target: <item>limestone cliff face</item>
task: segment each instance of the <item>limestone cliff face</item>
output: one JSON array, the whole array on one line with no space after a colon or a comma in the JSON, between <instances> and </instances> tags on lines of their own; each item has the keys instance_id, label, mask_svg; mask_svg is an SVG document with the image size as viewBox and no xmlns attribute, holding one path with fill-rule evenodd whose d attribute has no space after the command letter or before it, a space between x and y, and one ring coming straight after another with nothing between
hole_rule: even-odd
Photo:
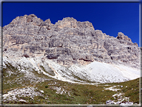
<instances>
[{"instance_id":1,"label":"limestone cliff face","mask_svg":"<svg viewBox=\"0 0 142 107\"><path fill-rule=\"evenodd\" d=\"M125 35L121 32L119 32L117 38L107 35L100 30L95 30L91 22L86 21L84 22L80 22L73 18L68 17L62 19L64 20L60 20L54 24L51 23L50 18L45 21L42 20L33 14L30 15L19 16L14 19L13 19L11 23L3 27L3 54L15 55L23 57L24 56L31 57L35 57L39 55L45 56L47 58L59 63L60 64L65 65L69 65L78 63L83 64L87 64L94 61L94 60L102 62L111 63L115 63L128 64L131 66L139 68L139 59L140 50L137 44L138 43L133 43L129 37Z\"/></svg>"}]
</instances>

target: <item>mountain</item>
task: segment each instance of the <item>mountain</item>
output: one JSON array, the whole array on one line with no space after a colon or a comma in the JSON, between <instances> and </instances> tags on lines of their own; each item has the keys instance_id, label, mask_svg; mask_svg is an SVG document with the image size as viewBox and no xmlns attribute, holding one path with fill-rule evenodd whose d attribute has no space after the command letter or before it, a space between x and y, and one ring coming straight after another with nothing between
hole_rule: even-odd
<instances>
[{"instance_id":1,"label":"mountain","mask_svg":"<svg viewBox=\"0 0 142 107\"><path fill-rule=\"evenodd\" d=\"M30 15L19 16L13 19L11 23L3 27L3 73L4 89L4 93L8 93L8 89L14 87L14 88L22 87L27 85L24 81L33 85L38 83L48 81L51 79L59 80L71 83L84 84L89 84L96 85L102 83L116 83L123 82L139 78L140 76L140 48L137 43L133 43L132 40L121 32L118 32L117 38L107 35L100 30L95 30L92 24L88 21L82 22L76 20L76 19L69 17L64 18L60 20L54 24L51 23L50 18L44 21L39 18L33 14ZM11 85L16 83L16 86L11 86ZM12 78L12 80L8 79Z\"/></svg>"}]
</instances>

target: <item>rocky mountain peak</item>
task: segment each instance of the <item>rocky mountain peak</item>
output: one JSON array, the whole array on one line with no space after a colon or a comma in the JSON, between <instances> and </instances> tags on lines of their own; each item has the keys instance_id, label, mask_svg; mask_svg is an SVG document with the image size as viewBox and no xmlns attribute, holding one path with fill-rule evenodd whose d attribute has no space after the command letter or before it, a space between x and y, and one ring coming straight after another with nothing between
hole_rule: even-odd
<instances>
[{"instance_id":1,"label":"rocky mountain peak","mask_svg":"<svg viewBox=\"0 0 142 107\"><path fill-rule=\"evenodd\" d=\"M105 103L108 104L124 105L128 106L134 104L128 100L135 101L134 105L138 104L139 90L138 86L140 74L140 49L137 44L132 42L130 38L121 32L119 32L117 37L107 35L100 30L95 30L91 22L87 21L83 22L78 21L75 19L70 17L64 18L54 24L51 23L50 18L44 21L39 18L33 14L30 15L19 16L12 20L10 24L4 26L2 32L0 28L0 30L3 34L3 39L2 39L0 35L0 41L3 40L3 48L0 48L3 51L2 64L0 67L2 71L3 82L2 80L3 91L2 100L3 104L36 104L40 103L51 104L67 103L86 104L95 104L99 103L104 105ZM132 97L130 94L134 92L135 93ZM102 96L106 97L101 100ZM110 99L114 99L114 101L108 100ZM96 90L98 94L96 97ZM100 100L98 96L100 93ZM54 102L53 99L57 99ZM125 88L125 92L123 91Z\"/></svg>"},{"instance_id":2,"label":"rocky mountain peak","mask_svg":"<svg viewBox=\"0 0 142 107\"><path fill-rule=\"evenodd\" d=\"M129 38L121 32L119 32L117 38L107 35L100 30L95 30L93 26L89 21L81 22L80 22L75 19L71 17L67 17L60 20L54 24L51 23L50 19L48 19L44 21L39 18L33 14L30 15L18 16L8 25L4 26L3 30L3 34L4 54L9 53L7 54L12 54L23 57L26 53L29 57L40 56L38 55L45 57L54 61L62 65L83 64L87 64L94 61L97 61L109 63L117 63L128 64L131 66L139 67L139 54L140 50L136 43L133 43L130 38ZM19 54L15 54L15 52L17 53Z\"/></svg>"},{"instance_id":3,"label":"rocky mountain peak","mask_svg":"<svg viewBox=\"0 0 142 107\"><path fill-rule=\"evenodd\" d=\"M62 19L62 21L75 22L77 22L77 20L72 17L66 17Z\"/></svg>"},{"instance_id":4,"label":"rocky mountain peak","mask_svg":"<svg viewBox=\"0 0 142 107\"><path fill-rule=\"evenodd\" d=\"M130 38L122 33L123 32L118 32L117 40L118 39L122 40L120 39L125 40L132 42Z\"/></svg>"},{"instance_id":5,"label":"rocky mountain peak","mask_svg":"<svg viewBox=\"0 0 142 107\"><path fill-rule=\"evenodd\" d=\"M63 18L63 19L58 21L58 22L55 23L55 26L58 26L59 29L66 28L64 27L71 28L92 28L94 31L94 28L92 24L93 23L88 22L90 21L80 22L78 21L72 17L65 17L67 18Z\"/></svg>"},{"instance_id":6,"label":"rocky mountain peak","mask_svg":"<svg viewBox=\"0 0 142 107\"><path fill-rule=\"evenodd\" d=\"M45 23L52 24L50 19L46 19L48 20L45 20Z\"/></svg>"},{"instance_id":7,"label":"rocky mountain peak","mask_svg":"<svg viewBox=\"0 0 142 107\"><path fill-rule=\"evenodd\" d=\"M42 22L44 21L42 20L35 15L33 14L31 14L29 15L20 16L19 18L19 16L12 20L13 21L9 24L16 25L23 25L28 23L32 23L38 25L40 25L41 21Z\"/></svg>"}]
</instances>

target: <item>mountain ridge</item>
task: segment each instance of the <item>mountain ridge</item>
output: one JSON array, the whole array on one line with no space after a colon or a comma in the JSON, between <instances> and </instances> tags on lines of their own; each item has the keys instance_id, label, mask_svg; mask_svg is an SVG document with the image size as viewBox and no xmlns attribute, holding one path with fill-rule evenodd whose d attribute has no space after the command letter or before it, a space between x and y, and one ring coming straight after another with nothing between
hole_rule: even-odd
<instances>
[{"instance_id":1,"label":"mountain ridge","mask_svg":"<svg viewBox=\"0 0 142 107\"><path fill-rule=\"evenodd\" d=\"M58 21L54 24L51 23L50 18L44 21L39 18L36 15L33 14L29 15L19 16L12 20L12 22L2 28L3 38L3 48L3 62L2 66L3 86L3 100L2 100L4 104L15 104L13 103L22 104L20 103L29 104L65 104L69 103L82 104L115 104L119 105L128 104L139 103L139 94L138 89L140 73L140 50L142 48L138 47L137 43L133 43L132 40L121 32L119 32L117 37L107 35L100 30L95 30L92 24L88 21L80 22L73 18L68 17Z\"/></svg>"},{"instance_id":2,"label":"mountain ridge","mask_svg":"<svg viewBox=\"0 0 142 107\"><path fill-rule=\"evenodd\" d=\"M54 24L51 23L50 19L48 19L44 21L39 18L38 19L36 15L33 14L29 15L19 16L12 20L10 24L3 27L3 42L3 50L5 54L8 50L12 52L17 51L19 51L19 55L24 56L24 54L28 55L29 56L34 56L34 54L38 55L39 53L47 57L45 58L51 59L62 65L68 65L78 63L84 64L87 63L87 64L94 61L99 61L109 63L117 63L119 62L123 64L128 64L135 67L139 67L139 56L140 50L137 43L133 43L129 37L125 35L121 32L118 32L118 36L116 38L111 36L107 35L100 30L95 30L91 22L86 21L84 22L80 22L73 18L68 17L62 19L64 20L60 20ZM10 47L12 46L13 48Z\"/></svg>"}]
</instances>

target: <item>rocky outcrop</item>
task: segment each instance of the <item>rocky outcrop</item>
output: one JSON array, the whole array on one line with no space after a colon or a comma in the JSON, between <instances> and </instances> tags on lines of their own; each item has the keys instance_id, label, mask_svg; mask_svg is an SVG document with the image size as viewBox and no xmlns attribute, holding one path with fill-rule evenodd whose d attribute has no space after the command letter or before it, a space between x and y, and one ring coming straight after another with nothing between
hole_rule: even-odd
<instances>
[{"instance_id":1,"label":"rocky outcrop","mask_svg":"<svg viewBox=\"0 0 142 107\"><path fill-rule=\"evenodd\" d=\"M119 32L117 38L117 39L122 40L120 39L128 41L132 42L131 41L131 39L127 37L129 36L124 35L122 32Z\"/></svg>"},{"instance_id":2,"label":"rocky outcrop","mask_svg":"<svg viewBox=\"0 0 142 107\"><path fill-rule=\"evenodd\" d=\"M93 60L97 61L109 63L117 63L128 64L134 67L139 67L139 56L140 50L137 44L138 43L133 43L130 38L129 38L121 32L119 32L117 37L112 37L108 35L107 35L100 30L95 30L91 22L86 21L84 22L80 22L73 18L68 17L62 19L64 20L60 20L54 24L51 23L50 19L48 19L44 21L39 18L33 14L30 15L18 16L9 24L3 27L3 49L4 55L7 53L11 54L17 52L15 53L19 52L20 53L15 55L19 56L28 55L28 57L32 57L38 55L42 55L49 59L53 60L63 65L69 65L77 63L79 63L82 61L88 63L95 61Z\"/></svg>"}]
</instances>

